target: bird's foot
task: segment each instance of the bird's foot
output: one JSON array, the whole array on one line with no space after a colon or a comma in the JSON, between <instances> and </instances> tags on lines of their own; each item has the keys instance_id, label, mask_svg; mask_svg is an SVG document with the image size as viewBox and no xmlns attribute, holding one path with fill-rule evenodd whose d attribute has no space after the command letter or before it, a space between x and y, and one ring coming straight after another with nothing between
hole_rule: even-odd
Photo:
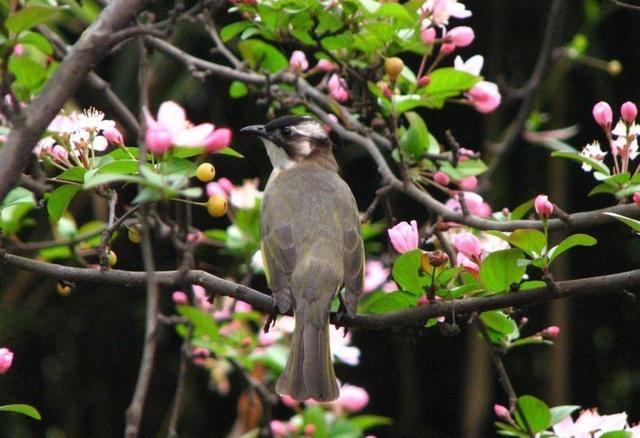
<instances>
[{"instance_id":1,"label":"bird's foot","mask_svg":"<svg viewBox=\"0 0 640 438\"><path fill-rule=\"evenodd\" d=\"M277 317L278 315L278 307L276 303L274 302L271 312L268 316L262 331L267 334L271 328L275 326Z\"/></svg>"},{"instance_id":2,"label":"bird's foot","mask_svg":"<svg viewBox=\"0 0 640 438\"><path fill-rule=\"evenodd\" d=\"M336 328L343 328L344 333L342 337L346 337L349 332L349 327L345 323L349 318L346 306L343 299L342 295L338 294L339 303L340 303L335 316L335 324Z\"/></svg>"}]
</instances>

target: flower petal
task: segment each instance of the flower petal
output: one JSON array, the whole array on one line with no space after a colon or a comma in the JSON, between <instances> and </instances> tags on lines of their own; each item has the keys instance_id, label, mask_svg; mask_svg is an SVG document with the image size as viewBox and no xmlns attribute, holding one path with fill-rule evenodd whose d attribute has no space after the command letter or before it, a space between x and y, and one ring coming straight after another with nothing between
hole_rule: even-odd
<instances>
[{"instance_id":1,"label":"flower petal","mask_svg":"<svg viewBox=\"0 0 640 438\"><path fill-rule=\"evenodd\" d=\"M178 146L190 146L188 147L204 146L206 138L211 134L214 129L214 125L209 123L205 123L189 128L180 130L177 132L172 132L173 136L173 143Z\"/></svg>"},{"instance_id":2,"label":"flower petal","mask_svg":"<svg viewBox=\"0 0 640 438\"><path fill-rule=\"evenodd\" d=\"M166 101L161 104L158 111L157 122L163 127L174 134L186 128L188 125L184 108L172 101Z\"/></svg>"}]
</instances>

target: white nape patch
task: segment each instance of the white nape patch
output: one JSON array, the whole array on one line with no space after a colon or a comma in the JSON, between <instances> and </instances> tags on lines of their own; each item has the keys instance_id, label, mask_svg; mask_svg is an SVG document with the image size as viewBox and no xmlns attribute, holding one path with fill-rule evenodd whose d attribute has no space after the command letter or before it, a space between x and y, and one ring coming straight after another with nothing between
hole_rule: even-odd
<instances>
[{"instance_id":1,"label":"white nape patch","mask_svg":"<svg viewBox=\"0 0 640 438\"><path fill-rule=\"evenodd\" d=\"M316 139L322 141L326 140L328 136L321 124L312 120L303 122L291 127L291 129L297 133L302 136L311 138Z\"/></svg>"},{"instance_id":2,"label":"white nape patch","mask_svg":"<svg viewBox=\"0 0 640 438\"><path fill-rule=\"evenodd\" d=\"M266 151L268 155L275 172L276 171L291 168L296 164L295 161L291 160L283 149L277 146L272 142L264 138L261 138L266 148Z\"/></svg>"}]
</instances>

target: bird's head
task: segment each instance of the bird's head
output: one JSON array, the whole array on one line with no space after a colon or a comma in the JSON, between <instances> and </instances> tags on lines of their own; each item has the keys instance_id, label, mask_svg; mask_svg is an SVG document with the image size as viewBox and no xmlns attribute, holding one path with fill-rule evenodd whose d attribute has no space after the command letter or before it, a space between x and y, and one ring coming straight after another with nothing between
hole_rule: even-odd
<instances>
[{"instance_id":1,"label":"bird's head","mask_svg":"<svg viewBox=\"0 0 640 438\"><path fill-rule=\"evenodd\" d=\"M336 170L337 166L332 151L332 143L327 132L319 121L309 116L283 116L263 125L253 125L242 128L240 132L258 136L264 143L269 157L274 169L280 170L294 167L301 164L312 165L330 168Z\"/></svg>"}]
</instances>

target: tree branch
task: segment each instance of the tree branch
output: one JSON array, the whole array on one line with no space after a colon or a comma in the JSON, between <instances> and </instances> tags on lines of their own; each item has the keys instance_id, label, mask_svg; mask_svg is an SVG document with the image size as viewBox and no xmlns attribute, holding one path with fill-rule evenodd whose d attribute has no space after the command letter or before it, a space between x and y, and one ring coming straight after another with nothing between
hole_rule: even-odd
<instances>
[{"instance_id":1,"label":"tree branch","mask_svg":"<svg viewBox=\"0 0 640 438\"><path fill-rule=\"evenodd\" d=\"M454 309L458 315L510 307L522 307L544 303L554 300L603 294L624 294L625 290L637 288L640 283L640 269L615 274L558 282L553 286L477 298L466 298L453 301L438 301L432 304L384 314L361 314L352 319L342 316L341 325L371 329L380 329L392 327L422 327L428 319L440 316L449 316ZM35 260L3 252L0 256L1 262L19 269L69 281L88 282L126 286L135 286L145 284L147 275L143 272L116 270L99 270L58 265ZM211 294L228 296L249 303L257 310L267 313L272 311L274 303L270 296L248 287L223 279L201 270L191 270L186 277L186 281L203 286ZM182 282L180 271L159 271L154 275L161 286L179 286Z\"/></svg>"},{"instance_id":2,"label":"tree branch","mask_svg":"<svg viewBox=\"0 0 640 438\"><path fill-rule=\"evenodd\" d=\"M111 34L127 26L133 17L139 12L152 4L155 0L113 0L103 11L96 21L80 38L52 76L43 90L29 106L14 118L12 128L5 144L0 150L0 175L4 175L0 182L0 199L4 199L5 195L19 182L19 176L27 163L33 147L66 100L71 96L100 59L106 55L112 43Z\"/></svg>"}]
</instances>

